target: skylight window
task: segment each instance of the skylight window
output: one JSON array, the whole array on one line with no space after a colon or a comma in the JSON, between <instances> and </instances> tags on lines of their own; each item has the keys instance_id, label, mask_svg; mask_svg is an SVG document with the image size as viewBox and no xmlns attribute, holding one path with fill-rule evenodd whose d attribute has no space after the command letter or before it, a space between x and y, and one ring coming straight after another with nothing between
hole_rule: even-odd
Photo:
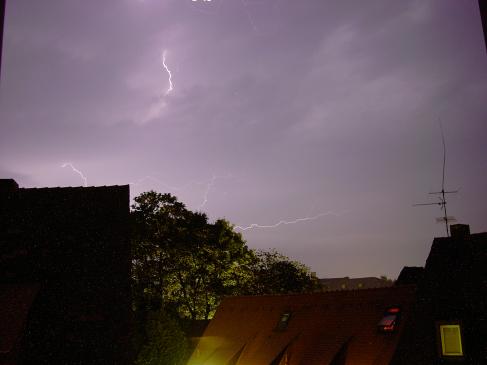
<instances>
[{"instance_id":1,"label":"skylight window","mask_svg":"<svg viewBox=\"0 0 487 365\"><path fill-rule=\"evenodd\" d=\"M448 324L440 324L439 328L441 343L441 355L445 357L463 357L463 351L460 324L456 323L450 323Z\"/></svg>"},{"instance_id":2,"label":"skylight window","mask_svg":"<svg viewBox=\"0 0 487 365\"><path fill-rule=\"evenodd\" d=\"M281 331L286 329L291 316L291 312L284 312L281 316L276 329Z\"/></svg>"},{"instance_id":3,"label":"skylight window","mask_svg":"<svg viewBox=\"0 0 487 365\"><path fill-rule=\"evenodd\" d=\"M379 322L378 325L378 330L382 332L392 332L396 329L401 311L399 307L391 307L387 309L386 310L382 318Z\"/></svg>"}]
</instances>

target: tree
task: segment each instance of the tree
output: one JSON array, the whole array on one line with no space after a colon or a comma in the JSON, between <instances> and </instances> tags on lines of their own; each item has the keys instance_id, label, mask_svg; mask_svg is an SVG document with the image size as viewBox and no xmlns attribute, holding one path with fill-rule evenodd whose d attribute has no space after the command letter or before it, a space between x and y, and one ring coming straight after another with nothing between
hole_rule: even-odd
<instances>
[{"instance_id":1,"label":"tree","mask_svg":"<svg viewBox=\"0 0 487 365\"><path fill-rule=\"evenodd\" d=\"M144 344L138 354L135 365L183 365L187 359L189 352L189 345L184 333L180 328L177 321L169 315L163 311L156 311L148 314L145 324L145 331L144 336L146 339Z\"/></svg>"},{"instance_id":2,"label":"tree","mask_svg":"<svg viewBox=\"0 0 487 365\"><path fill-rule=\"evenodd\" d=\"M222 218L211 224L204 213L190 211L172 195L150 191L137 196L131 212L133 227L132 246L133 268L132 272L134 305L137 311L159 310L163 308L167 311L174 311L181 317L194 320L211 318L222 298L231 295L289 293L312 291L316 286L317 281L311 277L309 269L301 263L291 260L275 251L255 251L248 248L240 233L235 232L231 224Z\"/></svg>"},{"instance_id":3,"label":"tree","mask_svg":"<svg viewBox=\"0 0 487 365\"><path fill-rule=\"evenodd\" d=\"M248 249L240 234L234 232L229 223L224 220L218 220L213 224L209 224L204 235L186 250L176 249L171 257L175 269L167 276L165 292L167 301L177 306L179 313L183 316L188 316L193 319L210 319L223 296L238 294L240 290L252 277L249 264L254 261L253 252Z\"/></svg>"},{"instance_id":4,"label":"tree","mask_svg":"<svg viewBox=\"0 0 487 365\"><path fill-rule=\"evenodd\" d=\"M257 251L256 254L257 259L254 263L252 270L254 274L253 287L252 294L277 294L296 293L311 292L319 288L319 281L311 275L309 268L297 261L292 261L287 257L274 250L270 251Z\"/></svg>"},{"instance_id":5,"label":"tree","mask_svg":"<svg viewBox=\"0 0 487 365\"><path fill-rule=\"evenodd\" d=\"M133 218L133 283L136 306L157 309L164 305L175 308L181 316L193 319L209 319L224 295L237 294L251 277L250 265L255 259L253 252L247 248L241 234L234 232L232 226L224 220L218 220L213 224L209 224L206 214L190 211L174 197L169 194L161 194L151 191L135 198L132 214Z\"/></svg>"}]
</instances>

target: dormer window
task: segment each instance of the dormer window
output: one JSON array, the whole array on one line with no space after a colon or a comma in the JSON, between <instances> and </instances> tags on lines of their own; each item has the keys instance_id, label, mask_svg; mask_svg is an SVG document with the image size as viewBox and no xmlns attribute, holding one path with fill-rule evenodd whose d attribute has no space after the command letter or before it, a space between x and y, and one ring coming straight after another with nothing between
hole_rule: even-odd
<instances>
[{"instance_id":1,"label":"dormer window","mask_svg":"<svg viewBox=\"0 0 487 365\"><path fill-rule=\"evenodd\" d=\"M399 319L399 318L401 311L399 307L391 307L387 309L386 310L382 318L379 322L378 325L378 330L381 332L385 332L387 333L394 332L397 326Z\"/></svg>"},{"instance_id":2,"label":"dormer window","mask_svg":"<svg viewBox=\"0 0 487 365\"><path fill-rule=\"evenodd\" d=\"M283 313L282 313L279 321L276 328L277 330L282 331L286 329L291 316L291 312L285 312Z\"/></svg>"},{"instance_id":3,"label":"dormer window","mask_svg":"<svg viewBox=\"0 0 487 365\"><path fill-rule=\"evenodd\" d=\"M456 322L442 322L438 324L439 338L441 345L441 356L447 358L458 358L463 357L463 348L462 343L461 328L460 323Z\"/></svg>"}]
</instances>

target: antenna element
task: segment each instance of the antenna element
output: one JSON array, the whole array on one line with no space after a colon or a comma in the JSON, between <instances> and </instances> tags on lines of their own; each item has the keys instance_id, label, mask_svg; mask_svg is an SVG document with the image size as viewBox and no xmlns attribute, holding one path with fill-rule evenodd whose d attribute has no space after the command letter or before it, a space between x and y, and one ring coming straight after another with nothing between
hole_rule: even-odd
<instances>
[{"instance_id":1,"label":"antenna element","mask_svg":"<svg viewBox=\"0 0 487 365\"><path fill-rule=\"evenodd\" d=\"M442 178L442 182L441 191L435 192L431 192L428 194L438 195L439 202L435 203L424 203L414 204L413 206L438 205L440 206L440 208L444 213L443 217L435 218L438 223L444 222L446 229L447 237L451 236L450 235L448 223L456 221L456 218L452 216L448 216L446 207L447 203L446 198L446 194L458 193L458 190L450 191L445 191L445 177L446 155L446 146L444 134L442 125L440 119L439 121L442 139L443 149L443 161Z\"/></svg>"}]
</instances>

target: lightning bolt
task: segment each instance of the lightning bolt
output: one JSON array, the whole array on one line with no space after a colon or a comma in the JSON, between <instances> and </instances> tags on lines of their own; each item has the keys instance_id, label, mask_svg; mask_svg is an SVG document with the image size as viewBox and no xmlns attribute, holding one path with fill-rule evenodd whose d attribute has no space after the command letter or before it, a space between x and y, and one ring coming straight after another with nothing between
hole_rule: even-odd
<instances>
[{"instance_id":1,"label":"lightning bolt","mask_svg":"<svg viewBox=\"0 0 487 365\"><path fill-rule=\"evenodd\" d=\"M167 50L163 50L162 55L162 61L163 67L168 74L168 79L169 85L167 89L163 95L158 96L157 100L151 103L147 111L140 116L136 116L135 119L137 123L144 124L160 117L167 105L165 98L174 88L172 80L172 74L166 63L166 56Z\"/></svg>"},{"instance_id":2,"label":"lightning bolt","mask_svg":"<svg viewBox=\"0 0 487 365\"><path fill-rule=\"evenodd\" d=\"M202 203L199 205L198 209L202 209L206 204L208 201L208 196L210 191L213 186L216 179L216 177L214 174L207 184L207 186L204 194Z\"/></svg>"},{"instance_id":3,"label":"lightning bolt","mask_svg":"<svg viewBox=\"0 0 487 365\"><path fill-rule=\"evenodd\" d=\"M166 50L164 50L162 56L162 60L163 66L167 72L169 77L168 79L169 83L169 86L165 93L165 97L166 96L173 90L172 75L172 74L168 67L166 63Z\"/></svg>"},{"instance_id":4,"label":"lightning bolt","mask_svg":"<svg viewBox=\"0 0 487 365\"><path fill-rule=\"evenodd\" d=\"M203 0L202 1L196 0L192 0L190 4L190 2L184 2L190 9L207 15L217 14L220 10L220 8L222 5L223 1L219 1ZM204 4L203 6L195 6L200 2Z\"/></svg>"},{"instance_id":5,"label":"lightning bolt","mask_svg":"<svg viewBox=\"0 0 487 365\"><path fill-rule=\"evenodd\" d=\"M87 178L81 171L74 167L72 163L68 162L61 164L61 166L62 168L69 167L83 179L84 183L84 187L88 187Z\"/></svg>"},{"instance_id":6,"label":"lightning bolt","mask_svg":"<svg viewBox=\"0 0 487 365\"><path fill-rule=\"evenodd\" d=\"M152 181L162 186L170 191L174 192L178 192L183 191L194 185L206 185L205 191L203 195L202 203L196 209L201 209L207 204L210 191L214 186L217 179L231 178L232 176L230 173L225 175L212 175L211 179L207 180L199 181L191 181L181 186L172 186L153 176L149 175L146 176L133 182L129 182L130 185L138 186L139 185L146 181Z\"/></svg>"},{"instance_id":7,"label":"lightning bolt","mask_svg":"<svg viewBox=\"0 0 487 365\"><path fill-rule=\"evenodd\" d=\"M208 201L208 196L215 183L216 180L219 179L232 178L232 174L227 174L225 175L212 175L212 177L209 181L205 182L204 182L207 186L204 195L203 200L198 209L202 209L206 204Z\"/></svg>"},{"instance_id":8,"label":"lightning bolt","mask_svg":"<svg viewBox=\"0 0 487 365\"><path fill-rule=\"evenodd\" d=\"M315 216L299 218L289 221L281 220L275 224L267 225L262 225L254 223L248 226L242 227L244 226L235 226L234 228L239 230L244 231L256 228L264 228L262 229L270 228L274 228L278 227L282 225L289 225L307 221L312 221L324 216L328 216L332 215L337 217L342 215L345 213L337 213L330 211L326 212L323 212L316 215Z\"/></svg>"},{"instance_id":9,"label":"lightning bolt","mask_svg":"<svg viewBox=\"0 0 487 365\"><path fill-rule=\"evenodd\" d=\"M241 0L242 5L244 6L245 12L247 15L249 21L252 27L254 32L257 32L258 30L258 29L253 20L250 14L250 12L248 8L247 4L245 0Z\"/></svg>"},{"instance_id":10,"label":"lightning bolt","mask_svg":"<svg viewBox=\"0 0 487 365\"><path fill-rule=\"evenodd\" d=\"M249 22L252 28L254 33L257 35L265 35L262 31L262 27L258 27L251 14L251 10L249 8L248 4L248 0L240 0L240 1L247 16ZM250 1L254 4L264 4L272 7L271 14L270 16L273 17L276 12L280 7L279 6L279 1L281 0L274 0L271 2L267 0L258 0L260 1L252 0L254 1Z\"/></svg>"}]
</instances>

